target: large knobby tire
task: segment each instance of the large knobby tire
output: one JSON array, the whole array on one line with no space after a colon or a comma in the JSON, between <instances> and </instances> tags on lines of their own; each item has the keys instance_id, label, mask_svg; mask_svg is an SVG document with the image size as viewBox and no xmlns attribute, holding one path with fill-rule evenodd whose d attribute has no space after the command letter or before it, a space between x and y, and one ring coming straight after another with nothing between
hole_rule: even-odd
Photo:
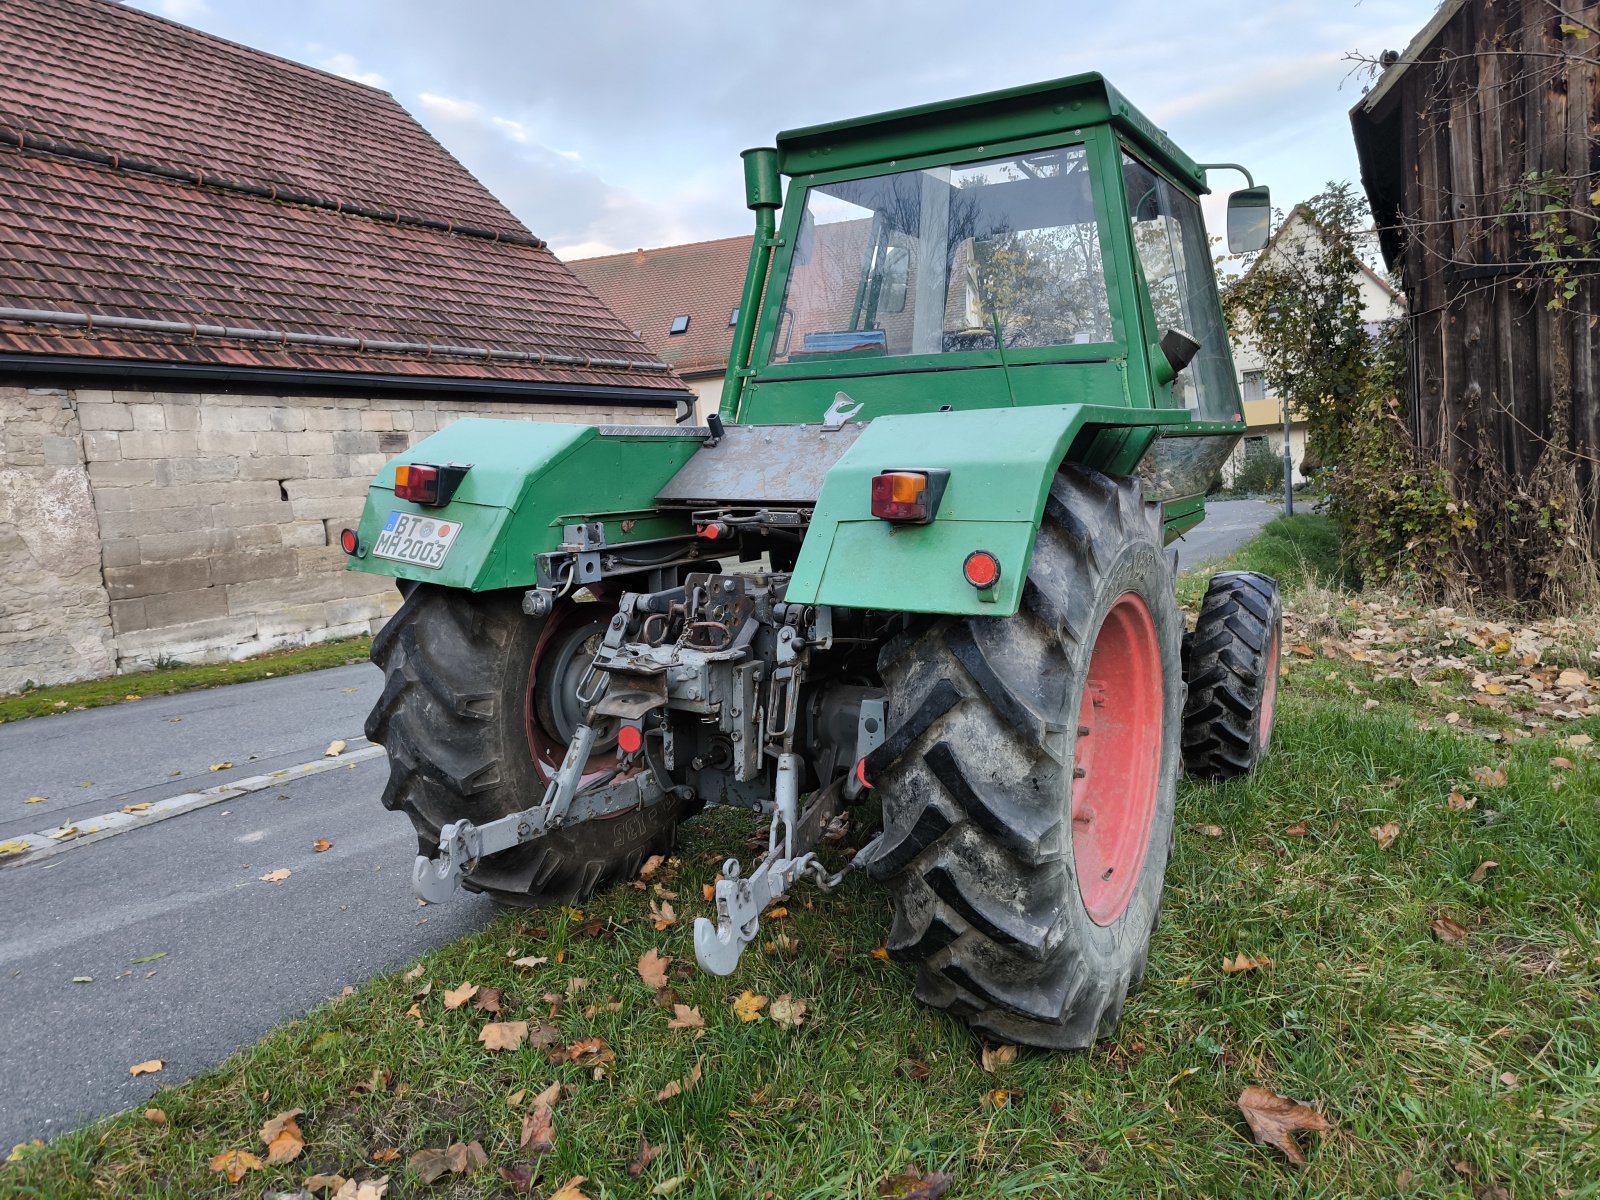
<instances>
[{"instance_id":1,"label":"large knobby tire","mask_svg":"<svg viewBox=\"0 0 1600 1200\"><path fill-rule=\"evenodd\" d=\"M371 659L386 673L385 688L366 722L366 736L387 749L391 775L382 797L385 807L406 812L416 829L420 854L436 856L440 825L464 818L479 824L528 808L540 800L563 748L550 733L549 688L535 688L541 670L581 670L575 644L603 628L613 609L600 604L563 604L548 618L539 621L522 614L519 593L476 593L417 584L372 644ZM576 903L610 881L633 876L648 855L669 852L685 801L651 791L655 801L613 817L568 826L524 846L483 859L464 883L504 904Z\"/></svg>"},{"instance_id":2,"label":"large knobby tire","mask_svg":"<svg viewBox=\"0 0 1600 1200\"><path fill-rule=\"evenodd\" d=\"M1220 780L1242 776L1257 767L1270 747L1281 661L1282 605L1276 580L1262 573L1234 571L1217 573L1211 580L1187 647L1185 669L1188 691L1184 720L1183 746L1186 771L1198 777Z\"/></svg>"},{"instance_id":3,"label":"large knobby tire","mask_svg":"<svg viewBox=\"0 0 1600 1200\"><path fill-rule=\"evenodd\" d=\"M943 619L886 645L879 662L890 697L890 735L865 767L884 804L883 853L868 870L892 889L896 917L887 943L892 956L919 964L919 999L964 1018L976 1031L1001 1040L1057 1049L1086 1048L1117 1025L1129 989L1142 980L1171 844L1183 693L1180 666L1182 626L1162 538L1161 507L1144 501L1139 483L1068 466L1053 481L1017 615L1009 618Z\"/></svg>"}]
</instances>

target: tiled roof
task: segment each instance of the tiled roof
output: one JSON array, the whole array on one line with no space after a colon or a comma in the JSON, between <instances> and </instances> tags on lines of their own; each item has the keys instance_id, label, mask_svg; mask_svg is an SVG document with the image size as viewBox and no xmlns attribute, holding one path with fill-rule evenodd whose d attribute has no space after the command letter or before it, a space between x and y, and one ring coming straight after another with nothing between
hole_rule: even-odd
<instances>
[{"instance_id":1,"label":"tiled roof","mask_svg":"<svg viewBox=\"0 0 1600 1200\"><path fill-rule=\"evenodd\" d=\"M295 345L258 338L199 337L0 319L0 352L135 360L682 390L647 347L385 92L239 46L107 0L5 0L0 5L0 307L433 346L515 352L516 360L487 362L459 353ZM584 367L593 358L638 365ZM540 364L538 354L578 361Z\"/></svg>"},{"instance_id":2,"label":"tiled roof","mask_svg":"<svg viewBox=\"0 0 1600 1200\"><path fill-rule=\"evenodd\" d=\"M660 357L684 375L715 373L726 369L733 333L729 317L740 302L752 239L745 236L630 252L569 262L571 270L629 324ZM684 334L671 334L673 319L686 315L691 319Z\"/></svg>"}]
</instances>

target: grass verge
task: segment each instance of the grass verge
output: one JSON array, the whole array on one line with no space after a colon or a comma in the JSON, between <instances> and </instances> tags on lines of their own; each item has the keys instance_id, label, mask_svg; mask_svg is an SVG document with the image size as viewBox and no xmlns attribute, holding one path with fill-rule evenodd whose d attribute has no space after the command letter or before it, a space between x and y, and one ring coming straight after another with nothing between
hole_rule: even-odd
<instances>
[{"instance_id":1,"label":"grass verge","mask_svg":"<svg viewBox=\"0 0 1600 1200\"><path fill-rule=\"evenodd\" d=\"M515 914L424 958L417 978L389 974L280 1028L209 1073L158 1095L160 1125L134 1111L28 1150L0 1170L0 1195L50 1198L292 1195L313 1172L388 1178L390 1198L518 1195L498 1171L532 1170L539 1196L582 1174L586 1196L829 1198L878 1195L879 1182L913 1165L953 1176L952 1196L1584 1196L1600 1192L1600 944L1600 761L1570 738L1600 735L1594 716L1509 743L1418 718L1427 689L1380 675L1382 666L1320 657L1292 664L1283 689L1273 756L1250 780L1180 786L1178 835L1148 977L1114 1037L1084 1055L1029 1053L986 1073L977 1041L958 1023L915 1004L911 971L874 956L890 919L886 895L855 877L830 896L802 884L729 980L692 970L691 918L708 912L700 887L756 827L749 815L717 811L686 825L679 854L649 883L604 894L584 909ZM1251 1143L1234 1101L1252 1083L1320 1107L1335 1128L1309 1141L1303 1169ZM235 1148L266 1154L256 1132L272 1116L300 1107L305 1153L230 1185L207 1168L212 1156ZM490 1053L477 1038L494 1019L552 1024L562 1045L599 1037L617 1057L598 1070L529 1047ZM489 1165L427 1185L406 1163L416 1151L479 1141ZM649 949L671 957L668 998L699 1009L705 1029L676 1029L635 966ZM534 1094L560 1081L552 1150L536 1157L518 1143ZM744 990L808 1004L799 1027L739 1019L732 1004ZM445 992L466 982L500 989L501 1015L446 1005ZM1313 525L1280 531L1301 564L1319 562ZM627 1172L642 1137L661 1152L637 1177ZM1270 963L1230 975L1222 961L1241 952ZM700 1065L700 1080L664 1101L659 1092ZM675 921L659 930L650 905L673 905Z\"/></svg>"},{"instance_id":2,"label":"grass verge","mask_svg":"<svg viewBox=\"0 0 1600 1200\"><path fill-rule=\"evenodd\" d=\"M133 701L156 695L165 695L318 670L367 660L370 644L368 636L325 642L306 647L277 651L235 662L172 666L77 683L36 688L0 699L0 723Z\"/></svg>"}]
</instances>

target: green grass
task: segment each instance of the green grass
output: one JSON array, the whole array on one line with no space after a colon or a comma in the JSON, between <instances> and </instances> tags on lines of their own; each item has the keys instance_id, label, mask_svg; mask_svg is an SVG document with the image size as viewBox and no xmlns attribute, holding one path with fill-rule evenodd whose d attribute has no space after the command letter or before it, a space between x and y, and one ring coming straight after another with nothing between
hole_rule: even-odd
<instances>
[{"instance_id":1,"label":"green grass","mask_svg":"<svg viewBox=\"0 0 1600 1200\"><path fill-rule=\"evenodd\" d=\"M1336 527L1329 518L1321 514L1301 512L1291 517L1279 517L1268 523L1257 537L1223 560L1206 563L1203 568L1183 575L1179 583L1179 600L1189 606L1196 605L1203 594L1210 574L1223 570L1258 571L1275 577L1287 594L1312 586L1338 589L1351 587L1355 581L1344 559Z\"/></svg>"},{"instance_id":2,"label":"green grass","mask_svg":"<svg viewBox=\"0 0 1600 1200\"><path fill-rule=\"evenodd\" d=\"M34 688L15 695L0 697L0 723L126 702L134 700L312 671L368 660L370 637L356 637L265 654L241 661L199 665L172 664L149 670L78 683Z\"/></svg>"},{"instance_id":3,"label":"green grass","mask_svg":"<svg viewBox=\"0 0 1600 1200\"><path fill-rule=\"evenodd\" d=\"M950 1197L1351 1196L1600 1195L1600 930L1600 760L1539 737L1499 746L1458 730L1418 727L1419 688L1363 678L1361 664L1341 663L1334 682L1321 662L1293 667L1284 685L1273 755L1252 779L1217 785L1183 782L1163 923L1154 939L1149 975L1114 1037L1087 1054L1024 1053L992 1076L980 1069L978 1041L959 1023L915 1003L911 970L873 957L889 925L887 895L855 876L833 895L800 884L782 921L764 922L760 944L783 932L799 941L792 953L753 947L732 979L693 970L692 917L708 912L699 889L756 828L754 817L722 811L694 820L658 881L676 893L677 923L658 933L647 910L654 892L619 887L577 912L512 915L423 959L424 979L387 975L275 1031L213 1071L157 1096L165 1126L132 1112L71 1134L0 1169L0 1196L259 1196L296 1187L315 1170L391 1176L390 1197L510 1196L494 1168L528 1162L508 1093L562 1081L554 1150L535 1162L542 1196L579 1174L590 1197L639 1197L680 1176L674 1197L875 1197L879 1181L912 1165L953 1175ZM618 1056L603 1077L530 1048L491 1055L476 1040L485 1012L443 1009L443 990L466 981L503 988L507 1019L552 1020L564 1041L601 1036ZM1301 1138L1309 1163L1301 1169L1251 1142L1234 1101L1252 1083L1323 1108L1335 1131ZM272 1115L298 1106L309 1145L300 1159L229 1185L206 1169L210 1156L235 1147L262 1152L255 1130ZM648 948L672 956L671 988L707 1020L703 1035L673 1029L634 967ZM491 1167L424 1187L404 1158L455 1140L482 1142ZM811 1011L799 1030L737 1020L729 1005L744 989L805 999ZM641 1135L664 1149L639 1179L625 1172ZM1429 926L1446 915L1471 930L1464 945L1438 941ZM1273 961L1247 974L1224 975L1222 960L1241 951ZM656 1093L702 1062L699 1085L665 1102ZM1504 768L1505 787L1474 784L1477 766ZM1390 822L1401 832L1386 851L1366 831ZM379 1068L393 1072L389 1089L356 1091ZM1468 812L1445 805L1452 788L1478 800ZM1241 557L1263 565L1286 551L1256 547ZM1316 542L1316 526L1301 524L1286 543ZM421 1023L404 1015L425 980ZM388 1146L402 1159L380 1168L369 1156ZM529 971L510 964L525 954L553 960ZM1599 736L1600 718L1562 727ZM1552 769L1555 754L1578 759L1575 771ZM1499 863L1479 884L1470 875L1485 860ZM1316 571L1317 550L1294 556Z\"/></svg>"}]
</instances>

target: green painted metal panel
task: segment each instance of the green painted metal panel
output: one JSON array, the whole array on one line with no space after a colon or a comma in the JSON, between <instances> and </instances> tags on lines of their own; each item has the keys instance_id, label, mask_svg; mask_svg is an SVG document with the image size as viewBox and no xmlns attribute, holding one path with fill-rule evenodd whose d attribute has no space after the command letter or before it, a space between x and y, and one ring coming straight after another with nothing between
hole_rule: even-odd
<instances>
[{"instance_id":1,"label":"green painted metal panel","mask_svg":"<svg viewBox=\"0 0 1600 1200\"><path fill-rule=\"evenodd\" d=\"M883 416L873 421L827 475L787 596L797 602L932 613L1008 616L1017 610L1050 481L1080 435L1098 425L1161 424L1186 420L1186 413L1081 404ZM926 526L895 526L870 516L870 479L885 469L945 468L951 475L934 523ZM998 555L1002 577L988 598L966 582L961 569L967 554L980 547Z\"/></svg>"},{"instance_id":2,"label":"green painted metal panel","mask_svg":"<svg viewBox=\"0 0 1600 1200\"><path fill-rule=\"evenodd\" d=\"M685 518L655 513L654 496L701 445L699 438L643 434L601 436L595 427L466 418L433 435L386 465L372 484L358 530L363 548L372 546L392 510L459 523L463 526L443 565L435 570L368 556L348 560L351 570L480 591L531 586L536 582L535 556L556 549L565 523L601 520L608 543L620 544L686 532ZM393 497L395 467L405 463L466 463L472 465L450 505L427 508Z\"/></svg>"}]
</instances>

